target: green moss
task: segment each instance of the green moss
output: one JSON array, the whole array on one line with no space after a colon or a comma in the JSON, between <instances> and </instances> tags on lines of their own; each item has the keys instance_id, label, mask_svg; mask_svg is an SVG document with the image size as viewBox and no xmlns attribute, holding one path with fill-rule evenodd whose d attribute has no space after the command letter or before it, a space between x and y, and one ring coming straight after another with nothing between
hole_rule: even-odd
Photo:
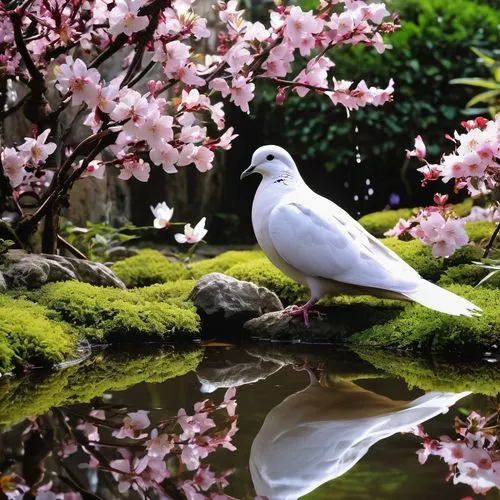
<instances>
[{"instance_id":1,"label":"green moss","mask_svg":"<svg viewBox=\"0 0 500 500\"><path fill-rule=\"evenodd\" d=\"M306 288L298 284L293 280L285 275L279 270L266 258L260 258L247 263L238 264L228 269L227 274L241 280L250 281L259 286L263 286L274 292L286 303L294 303L307 297L307 292Z\"/></svg>"},{"instance_id":2,"label":"green moss","mask_svg":"<svg viewBox=\"0 0 500 500\"><path fill-rule=\"evenodd\" d=\"M417 304L406 306L400 315L382 325L376 325L356 334L349 338L349 342L360 345L367 345L388 348L393 348L426 352L434 352L446 355L460 353L464 355L471 355L484 352L500 342L500 295L498 291L482 288L475 288L465 285L450 285L449 290L471 301L483 309L483 316L470 318L453 316L440 313Z\"/></svg>"},{"instance_id":3,"label":"green moss","mask_svg":"<svg viewBox=\"0 0 500 500\"><path fill-rule=\"evenodd\" d=\"M0 372L10 371L18 364L32 363L38 365L49 366L61 362L67 357L72 355L75 338L75 334L69 325L55 321L53 313L41 306L26 300L13 298L0 294Z\"/></svg>"},{"instance_id":4,"label":"green moss","mask_svg":"<svg viewBox=\"0 0 500 500\"><path fill-rule=\"evenodd\" d=\"M470 214L472 208L474 204L474 200L471 198L466 198L463 202L459 203L453 205L453 210L455 214L459 217L464 217Z\"/></svg>"},{"instance_id":5,"label":"green moss","mask_svg":"<svg viewBox=\"0 0 500 500\"><path fill-rule=\"evenodd\" d=\"M27 416L36 416L44 413L54 406L90 401L108 391L119 391L142 382L159 382L182 375L196 368L203 356L203 350L160 350L151 355L133 355L110 353L100 353L81 363L41 376L37 374L21 377L11 377L0 381L0 426L15 424Z\"/></svg>"},{"instance_id":6,"label":"green moss","mask_svg":"<svg viewBox=\"0 0 500 500\"><path fill-rule=\"evenodd\" d=\"M441 286L447 286L455 283L476 286L490 271L474 264L463 264L447 269L437 283ZM490 279L480 286L490 288L500 288L500 273L497 273Z\"/></svg>"},{"instance_id":7,"label":"green moss","mask_svg":"<svg viewBox=\"0 0 500 500\"><path fill-rule=\"evenodd\" d=\"M368 232L377 237L383 237L385 232L393 228L399 220L400 218L407 219L416 213L417 209L406 208L395 210L387 210L371 213L363 216L358 221Z\"/></svg>"},{"instance_id":8,"label":"green moss","mask_svg":"<svg viewBox=\"0 0 500 500\"><path fill-rule=\"evenodd\" d=\"M190 276L197 279L204 275L214 272L224 273L233 266L250 262L263 257L264 255L261 250L251 250L247 251L226 251L215 257L210 259L207 259L193 263L190 267Z\"/></svg>"},{"instance_id":9,"label":"green moss","mask_svg":"<svg viewBox=\"0 0 500 500\"><path fill-rule=\"evenodd\" d=\"M374 367L384 371L391 376L401 377L410 387L417 387L426 391L435 391L456 392L469 391L494 396L498 395L500 384L500 365L486 362L476 363L450 363L443 359L437 359L421 358L404 353L377 349L358 348L353 349L364 360L370 362Z\"/></svg>"},{"instance_id":10,"label":"green moss","mask_svg":"<svg viewBox=\"0 0 500 500\"><path fill-rule=\"evenodd\" d=\"M164 282L172 281L189 277L189 273L184 264L177 262L171 262L162 254L156 250L148 249L140 251L137 255L127 258L114 264L112 267L113 272L124 282L127 287L141 287Z\"/></svg>"},{"instance_id":11,"label":"green moss","mask_svg":"<svg viewBox=\"0 0 500 500\"><path fill-rule=\"evenodd\" d=\"M32 294L32 298L58 313L62 319L77 327L92 341L107 341L111 342L126 341L138 336L144 341L144 336L159 339L175 334L196 334L200 329L199 318L191 306L181 307L177 304L157 302L147 297L147 291L143 297L138 293L111 288L96 287L85 283L67 282L48 284Z\"/></svg>"},{"instance_id":12,"label":"green moss","mask_svg":"<svg viewBox=\"0 0 500 500\"><path fill-rule=\"evenodd\" d=\"M147 287L137 288L129 291L132 295L140 297L141 299L156 302L166 302L175 304L181 307L190 309L194 307L188 299L188 297L195 284L195 280L191 279L183 279L166 283L152 285Z\"/></svg>"},{"instance_id":13,"label":"green moss","mask_svg":"<svg viewBox=\"0 0 500 500\"><path fill-rule=\"evenodd\" d=\"M487 243L491 237L498 223L485 221L474 221L465 223L465 230L471 241L472 241L478 244L483 245Z\"/></svg>"}]
</instances>

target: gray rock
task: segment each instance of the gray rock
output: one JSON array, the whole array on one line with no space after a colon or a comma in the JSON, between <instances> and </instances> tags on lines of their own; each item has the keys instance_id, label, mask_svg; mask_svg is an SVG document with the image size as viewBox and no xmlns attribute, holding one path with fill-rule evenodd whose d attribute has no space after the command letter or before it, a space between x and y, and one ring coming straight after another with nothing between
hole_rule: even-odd
<instances>
[{"instance_id":1,"label":"gray rock","mask_svg":"<svg viewBox=\"0 0 500 500\"><path fill-rule=\"evenodd\" d=\"M0 293L6 291L7 289L7 285L4 277L3 276L2 272L0 272Z\"/></svg>"},{"instance_id":2,"label":"gray rock","mask_svg":"<svg viewBox=\"0 0 500 500\"><path fill-rule=\"evenodd\" d=\"M312 343L332 343L343 342L352 332L348 325L343 321L339 321L335 316L335 310L329 310L327 314L322 313L319 315L312 312L309 317L309 327L305 327L302 316L297 317L283 316L282 312L271 312L245 322L243 326L253 337L263 340Z\"/></svg>"},{"instance_id":3,"label":"gray rock","mask_svg":"<svg viewBox=\"0 0 500 500\"><path fill-rule=\"evenodd\" d=\"M49 282L76 280L96 285L114 287L124 289L126 288L122 281L107 267L100 263L86 260L46 254L29 254L21 250L11 250L7 253L3 270L3 274L9 288L27 288L31 289L38 288Z\"/></svg>"},{"instance_id":4,"label":"gray rock","mask_svg":"<svg viewBox=\"0 0 500 500\"><path fill-rule=\"evenodd\" d=\"M257 317L265 313L283 309L281 301L274 293L263 287L259 287L252 283L238 280L232 277L219 273L209 273L198 280L189 297L198 309L203 319L210 318L212 322L230 321L242 324L248 319Z\"/></svg>"}]
</instances>

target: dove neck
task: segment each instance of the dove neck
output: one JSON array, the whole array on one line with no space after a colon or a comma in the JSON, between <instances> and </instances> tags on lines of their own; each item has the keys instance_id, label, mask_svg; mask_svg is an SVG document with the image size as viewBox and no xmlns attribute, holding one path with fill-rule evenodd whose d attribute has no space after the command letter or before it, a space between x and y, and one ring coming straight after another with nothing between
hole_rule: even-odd
<instances>
[{"instance_id":1,"label":"dove neck","mask_svg":"<svg viewBox=\"0 0 500 500\"><path fill-rule=\"evenodd\" d=\"M285 191L297 189L299 187L306 186L304 181L298 172L284 171L266 175L264 174L259 187L259 191L271 189L277 191Z\"/></svg>"}]
</instances>

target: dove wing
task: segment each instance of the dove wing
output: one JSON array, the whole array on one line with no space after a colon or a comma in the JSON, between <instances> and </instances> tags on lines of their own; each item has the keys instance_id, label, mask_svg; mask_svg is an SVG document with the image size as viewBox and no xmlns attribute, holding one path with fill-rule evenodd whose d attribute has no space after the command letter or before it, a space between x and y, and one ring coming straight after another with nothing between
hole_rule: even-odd
<instances>
[{"instance_id":1,"label":"dove wing","mask_svg":"<svg viewBox=\"0 0 500 500\"><path fill-rule=\"evenodd\" d=\"M290 201L277 205L271 212L268 222L268 228L271 241L277 252L287 263L309 276L334 280L346 283L395 291L403 293L413 290L421 279L420 275L399 257L370 234L346 212L325 198L318 197L312 203L308 200L301 202ZM314 209L308 208L312 205Z\"/></svg>"}]
</instances>

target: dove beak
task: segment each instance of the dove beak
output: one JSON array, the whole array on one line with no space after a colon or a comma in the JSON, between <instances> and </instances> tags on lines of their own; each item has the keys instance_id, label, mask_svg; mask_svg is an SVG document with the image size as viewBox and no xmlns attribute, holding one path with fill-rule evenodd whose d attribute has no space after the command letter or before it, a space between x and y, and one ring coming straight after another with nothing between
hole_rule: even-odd
<instances>
[{"instance_id":1,"label":"dove beak","mask_svg":"<svg viewBox=\"0 0 500 500\"><path fill-rule=\"evenodd\" d=\"M252 165L242 172L241 177L240 175L240 180L241 180L250 175L253 173L256 167L257 166Z\"/></svg>"}]
</instances>

